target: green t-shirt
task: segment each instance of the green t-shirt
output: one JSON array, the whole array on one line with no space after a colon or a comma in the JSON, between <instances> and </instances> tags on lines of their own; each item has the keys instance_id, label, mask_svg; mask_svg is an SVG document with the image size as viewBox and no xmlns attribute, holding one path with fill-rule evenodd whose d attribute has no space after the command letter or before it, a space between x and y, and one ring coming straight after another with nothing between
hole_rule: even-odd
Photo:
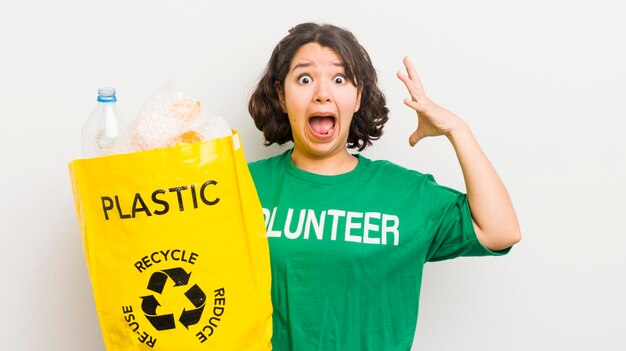
<instances>
[{"instance_id":1,"label":"green t-shirt","mask_svg":"<svg viewBox=\"0 0 626 351\"><path fill-rule=\"evenodd\" d=\"M270 248L274 331L272 342L275 351L309 351L356 350L361 351L410 350L415 331L423 267L426 262L448 259L459 256L504 255L508 250L496 253L485 249L476 238L465 194L436 184L432 176L406 169L386 161L372 161L358 154L358 166L351 172L335 176L316 175L299 169L291 162L289 149L283 154L249 164L262 205Z\"/></svg>"}]
</instances>

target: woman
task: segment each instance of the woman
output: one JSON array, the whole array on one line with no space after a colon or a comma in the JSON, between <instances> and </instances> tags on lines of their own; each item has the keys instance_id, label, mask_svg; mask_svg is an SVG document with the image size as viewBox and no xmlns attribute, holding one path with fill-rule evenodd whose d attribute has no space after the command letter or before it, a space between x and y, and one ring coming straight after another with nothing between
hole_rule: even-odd
<instances>
[{"instance_id":1,"label":"woman","mask_svg":"<svg viewBox=\"0 0 626 351\"><path fill-rule=\"evenodd\" d=\"M361 151L381 136L388 112L369 56L349 31L334 26L305 23L295 27L274 49L266 70L250 100L249 109L257 127L263 132L267 144L293 142L293 148L280 155L249 164L264 211L271 256L274 333L272 341L275 350L410 350L415 331L422 272L425 263L461 256L504 255L520 238L519 225L506 189L463 120L431 101L427 96L409 58L404 59L407 75L398 71L398 78L406 85L411 97L404 103L417 112L418 126L409 139L412 146L424 137L444 135L449 139L456 152L466 183L467 195L436 184L432 177L383 161L373 161L347 150L352 147Z\"/></svg>"}]
</instances>

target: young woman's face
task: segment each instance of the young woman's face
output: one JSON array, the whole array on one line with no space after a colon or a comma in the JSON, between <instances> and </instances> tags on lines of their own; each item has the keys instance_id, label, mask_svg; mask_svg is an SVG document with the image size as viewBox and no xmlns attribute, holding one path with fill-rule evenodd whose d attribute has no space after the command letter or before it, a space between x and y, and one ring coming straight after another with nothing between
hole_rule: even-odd
<instances>
[{"instance_id":1,"label":"young woman's face","mask_svg":"<svg viewBox=\"0 0 626 351\"><path fill-rule=\"evenodd\" d=\"M353 115L360 107L360 95L356 86L347 79L341 58L331 48L323 47L316 43L308 43L299 48L292 60L282 90L279 89L280 102L283 109L288 115L294 139L294 151L308 158L321 159L340 154L347 154L346 145Z\"/></svg>"}]
</instances>

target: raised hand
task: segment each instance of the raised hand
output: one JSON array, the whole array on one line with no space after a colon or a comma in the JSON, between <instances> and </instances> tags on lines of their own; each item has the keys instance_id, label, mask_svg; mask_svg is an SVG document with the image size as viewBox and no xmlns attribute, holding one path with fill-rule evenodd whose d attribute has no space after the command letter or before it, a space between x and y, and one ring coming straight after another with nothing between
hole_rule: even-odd
<instances>
[{"instance_id":1,"label":"raised hand","mask_svg":"<svg viewBox=\"0 0 626 351\"><path fill-rule=\"evenodd\" d=\"M426 137L444 135L449 136L453 131L464 123L460 118L449 111L430 100L426 95L421 81L408 57L403 59L407 74L400 71L397 72L397 77L404 83L408 90L411 97L404 100L404 104L416 111L418 119L418 125L415 131L410 135L409 140L410 145L413 146L420 140Z\"/></svg>"}]
</instances>

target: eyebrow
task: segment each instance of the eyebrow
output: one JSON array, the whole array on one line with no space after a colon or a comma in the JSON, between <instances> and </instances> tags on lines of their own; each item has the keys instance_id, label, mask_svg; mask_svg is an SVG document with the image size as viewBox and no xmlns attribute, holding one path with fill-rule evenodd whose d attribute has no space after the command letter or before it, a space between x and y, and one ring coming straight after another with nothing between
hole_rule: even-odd
<instances>
[{"instance_id":1,"label":"eyebrow","mask_svg":"<svg viewBox=\"0 0 626 351\"><path fill-rule=\"evenodd\" d=\"M302 63L299 63L294 66L291 70L292 72L299 68L306 68L312 66L312 63L310 62L306 62ZM337 67L340 67L345 69L344 64L343 64L339 62L333 62L333 65Z\"/></svg>"}]
</instances>

